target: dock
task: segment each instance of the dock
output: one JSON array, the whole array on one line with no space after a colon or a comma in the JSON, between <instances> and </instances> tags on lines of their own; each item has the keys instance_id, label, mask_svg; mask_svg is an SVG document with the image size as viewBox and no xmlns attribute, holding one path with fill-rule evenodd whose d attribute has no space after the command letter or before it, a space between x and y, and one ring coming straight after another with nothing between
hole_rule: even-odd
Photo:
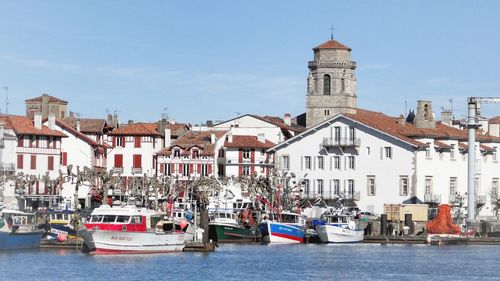
<instances>
[{"instance_id":1,"label":"dock","mask_svg":"<svg viewBox=\"0 0 500 281\"><path fill-rule=\"evenodd\" d=\"M442 245L500 245L500 237L484 237L448 236L432 236L429 242L428 236L391 236L379 235L377 236L365 236L363 242L364 243L392 244L419 244Z\"/></svg>"},{"instance_id":2,"label":"dock","mask_svg":"<svg viewBox=\"0 0 500 281\"><path fill-rule=\"evenodd\" d=\"M214 242L210 242L208 243L187 243L183 250L185 252L210 252L215 251L215 248L219 246Z\"/></svg>"},{"instance_id":3,"label":"dock","mask_svg":"<svg viewBox=\"0 0 500 281\"><path fill-rule=\"evenodd\" d=\"M40 243L40 248L43 249L64 249L81 250L82 241L77 240L73 239L69 239L63 242L60 242L56 240L47 240L43 239Z\"/></svg>"}]
</instances>

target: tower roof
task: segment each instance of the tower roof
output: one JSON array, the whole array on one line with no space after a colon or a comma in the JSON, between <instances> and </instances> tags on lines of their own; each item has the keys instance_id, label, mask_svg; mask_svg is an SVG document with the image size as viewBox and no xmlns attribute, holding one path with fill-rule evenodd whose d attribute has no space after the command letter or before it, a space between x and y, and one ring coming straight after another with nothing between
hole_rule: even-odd
<instances>
[{"instance_id":1,"label":"tower roof","mask_svg":"<svg viewBox=\"0 0 500 281\"><path fill-rule=\"evenodd\" d=\"M42 102L42 99L44 96L48 98L48 102L54 103L58 103L67 104L68 102L64 100L51 96L47 94L42 94L44 95L35 98L27 99L26 98L25 102Z\"/></svg>"},{"instance_id":2,"label":"tower roof","mask_svg":"<svg viewBox=\"0 0 500 281\"><path fill-rule=\"evenodd\" d=\"M353 50L352 49L335 40L331 39L333 40L329 40L318 46L313 48L313 50L326 49L344 49L349 51Z\"/></svg>"}]
</instances>

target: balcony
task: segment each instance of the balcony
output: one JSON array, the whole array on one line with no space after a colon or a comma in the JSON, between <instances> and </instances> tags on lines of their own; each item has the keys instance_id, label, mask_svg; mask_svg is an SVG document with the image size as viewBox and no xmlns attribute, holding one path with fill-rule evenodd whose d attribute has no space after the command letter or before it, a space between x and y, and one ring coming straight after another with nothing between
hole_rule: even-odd
<instances>
[{"instance_id":1,"label":"balcony","mask_svg":"<svg viewBox=\"0 0 500 281\"><path fill-rule=\"evenodd\" d=\"M360 145L360 139L358 138L353 138L355 139L349 138L342 138L338 139L334 138L323 138L322 145L322 146L327 148L330 147L359 147Z\"/></svg>"},{"instance_id":2,"label":"balcony","mask_svg":"<svg viewBox=\"0 0 500 281\"><path fill-rule=\"evenodd\" d=\"M142 168L138 168L132 167L131 169L131 173L134 174L142 174L142 170L143 172Z\"/></svg>"},{"instance_id":3,"label":"balcony","mask_svg":"<svg viewBox=\"0 0 500 281\"><path fill-rule=\"evenodd\" d=\"M439 194L424 194L424 202L427 203L433 203L437 204L441 203L441 195Z\"/></svg>"},{"instance_id":4,"label":"balcony","mask_svg":"<svg viewBox=\"0 0 500 281\"><path fill-rule=\"evenodd\" d=\"M352 69L356 68L356 62L352 61L346 61L342 62L334 61L310 61L308 62L308 66L309 68L326 67L348 67Z\"/></svg>"},{"instance_id":5,"label":"balcony","mask_svg":"<svg viewBox=\"0 0 500 281\"><path fill-rule=\"evenodd\" d=\"M123 172L123 167L115 167L112 169L112 173L115 174L122 174Z\"/></svg>"}]
</instances>

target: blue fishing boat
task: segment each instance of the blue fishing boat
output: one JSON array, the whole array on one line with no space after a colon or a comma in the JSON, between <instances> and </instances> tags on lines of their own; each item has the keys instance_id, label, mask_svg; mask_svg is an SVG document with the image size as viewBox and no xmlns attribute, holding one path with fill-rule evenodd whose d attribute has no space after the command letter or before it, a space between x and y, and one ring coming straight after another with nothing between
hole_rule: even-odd
<instances>
[{"instance_id":1,"label":"blue fishing boat","mask_svg":"<svg viewBox=\"0 0 500 281\"><path fill-rule=\"evenodd\" d=\"M73 221L75 218L75 214L74 210L49 210L48 215L49 216L50 232L55 236L61 234L66 236L70 238L76 238L77 232L74 227L74 223Z\"/></svg>"},{"instance_id":2,"label":"blue fishing boat","mask_svg":"<svg viewBox=\"0 0 500 281\"><path fill-rule=\"evenodd\" d=\"M35 216L33 213L29 213L13 210L3 209L5 210L1 210L0 219L0 250L25 249L39 248L43 232L43 230L37 228L35 221Z\"/></svg>"},{"instance_id":3,"label":"blue fishing boat","mask_svg":"<svg viewBox=\"0 0 500 281\"><path fill-rule=\"evenodd\" d=\"M275 219L263 220L260 225L259 228L263 237L263 241L268 242L272 244L277 243L304 243L305 237L305 219L300 214L292 213L280 213Z\"/></svg>"}]
</instances>

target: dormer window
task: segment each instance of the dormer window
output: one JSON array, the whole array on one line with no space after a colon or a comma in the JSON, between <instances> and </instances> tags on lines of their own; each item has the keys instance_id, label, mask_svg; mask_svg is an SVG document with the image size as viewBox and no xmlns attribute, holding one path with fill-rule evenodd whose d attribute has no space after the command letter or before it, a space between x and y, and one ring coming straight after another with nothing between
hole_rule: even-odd
<instances>
[{"instance_id":1,"label":"dormer window","mask_svg":"<svg viewBox=\"0 0 500 281\"><path fill-rule=\"evenodd\" d=\"M180 150L179 149L175 149L174 152L174 157L180 157Z\"/></svg>"},{"instance_id":2,"label":"dormer window","mask_svg":"<svg viewBox=\"0 0 500 281\"><path fill-rule=\"evenodd\" d=\"M199 150L193 150L192 153L192 158L195 159L199 158Z\"/></svg>"}]
</instances>

